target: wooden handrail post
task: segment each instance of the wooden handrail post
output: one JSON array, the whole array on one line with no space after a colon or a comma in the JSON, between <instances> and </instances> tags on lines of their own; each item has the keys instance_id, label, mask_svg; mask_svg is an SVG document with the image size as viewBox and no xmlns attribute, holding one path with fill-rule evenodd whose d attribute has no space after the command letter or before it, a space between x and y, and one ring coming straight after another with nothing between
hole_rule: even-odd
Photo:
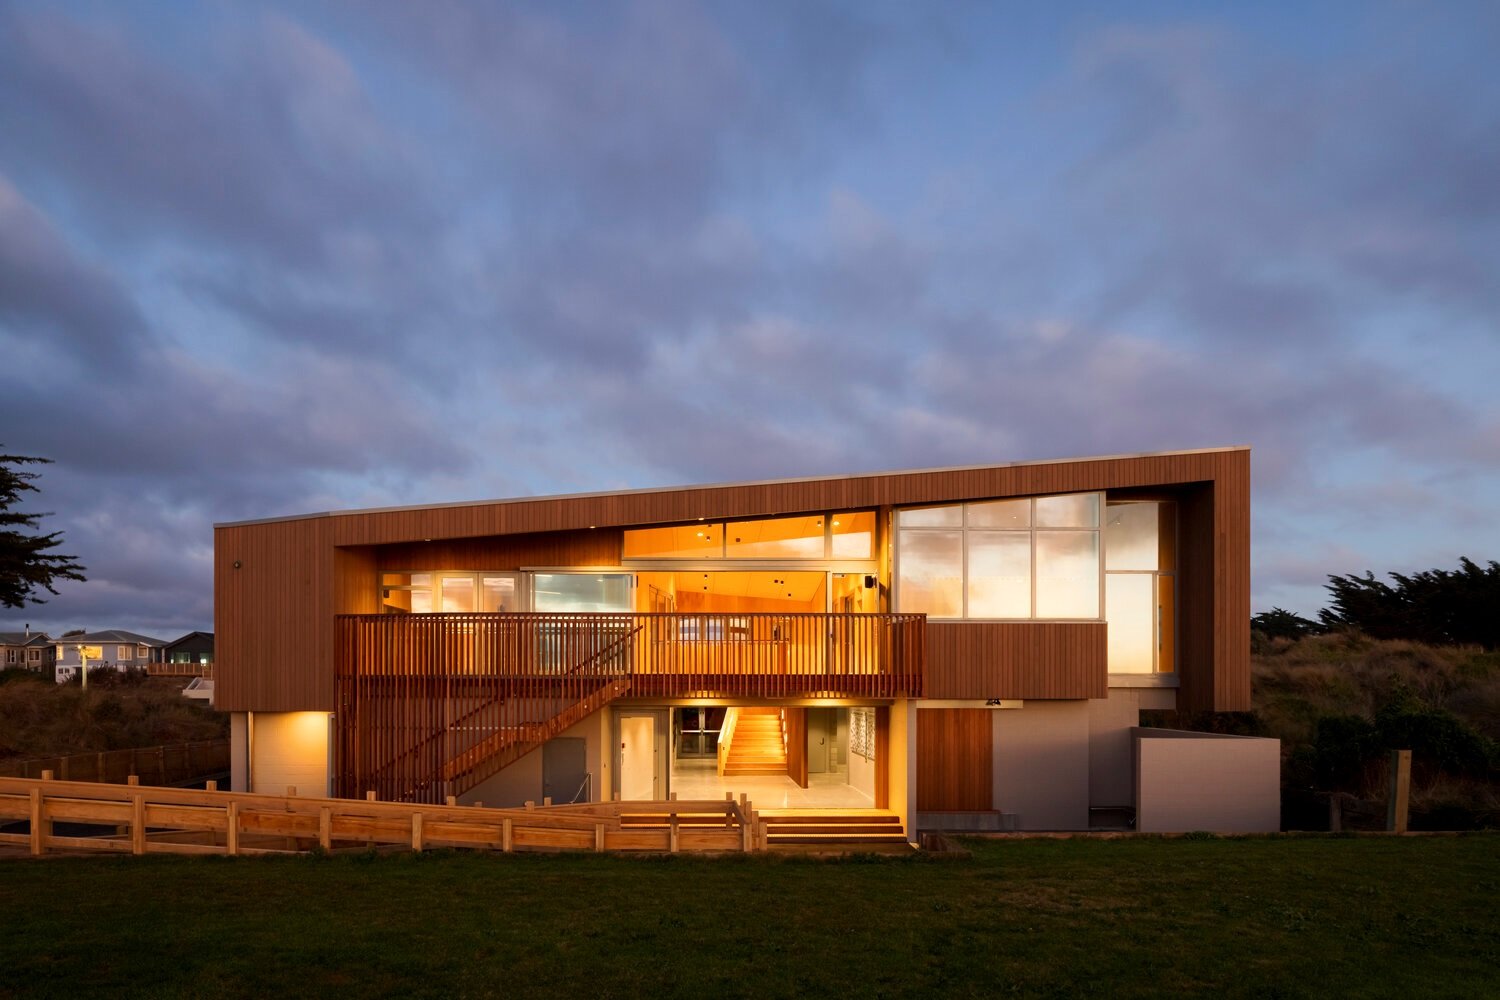
<instances>
[{"instance_id":1,"label":"wooden handrail post","mask_svg":"<svg viewBox=\"0 0 1500 1000\"><path fill-rule=\"evenodd\" d=\"M367 802L373 802L377 801L377 793L372 790L366 792L365 797Z\"/></svg>"},{"instance_id":2,"label":"wooden handrail post","mask_svg":"<svg viewBox=\"0 0 1500 1000\"><path fill-rule=\"evenodd\" d=\"M144 794L137 793L132 796L132 820L131 825L132 853L136 855L144 855L146 845L145 808Z\"/></svg>"},{"instance_id":3,"label":"wooden handrail post","mask_svg":"<svg viewBox=\"0 0 1500 1000\"><path fill-rule=\"evenodd\" d=\"M45 843L43 831L44 808L41 788L32 787L29 794L29 803L30 853L34 856L40 856L44 853Z\"/></svg>"},{"instance_id":4,"label":"wooden handrail post","mask_svg":"<svg viewBox=\"0 0 1500 1000\"><path fill-rule=\"evenodd\" d=\"M54 771L49 769L41 771L41 780L48 781L54 780Z\"/></svg>"},{"instance_id":5,"label":"wooden handrail post","mask_svg":"<svg viewBox=\"0 0 1500 1000\"><path fill-rule=\"evenodd\" d=\"M1391 754L1390 779L1390 789L1388 801L1387 831L1404 834L1408 827L1411 750L1394 750Z\"/></svg>"},{"instance_id":6,"label":"wooden handrail post","mask_svg":"<svg viewBox=\"0 0 1500 1000\"><path fill-rule=\"evenodd\" d=\"M605 849L605 826L602 822L595 824L595 848L596 852L603 852Z\"/></svg>"},{"instance_id":7,"label":"wooden handrail post","mask_svg":"<svg viewBox=\"0 0 1500 1000\"><path fill-rule=\"evenodd\" d=\"M319 846L325 851L331 849L331 811L328 806L320 807L319 818Z\"/></svg>"},{"instance_id":8,"label":"wooden handrail post","mask_svg":"<svg viewBox=\"0 0 1500 1000\"><path fill-rule=\"evenodd\" d=\"M205 791L218 791L218 781L213 779L207 779Z\"/></svg>"},{"instance_id":9,"label":"wooden handrail post","mask_svg":"<svg viewBox=\"0 0 1500 1000\"><path fill-rule=\"evenodd\" d=\"M413 851L419 853L423 851L423 817L421 812L414 812L411 817L411 847Z\"/></svg>"},{"instance_id":10,"label":"wooden handrail post","mask_svg":"<svg viewBox=\"0 0 1500 1000\"><path fill-rule=\"evenodd\" d=\"M139 786L139 775L132 773L127 776L127 786Z\"/></svg>"},{"instance_id":11,"label":"wooden handrail post","mask_svg":"<svg viewBox=\"0 0 1500 1000\"><path fill-rule=\"evenodd\" d=\"M239 804L237 800L231 800L227 806L226 825L226 853L231 856L239 855Z\"/></svg>"},{"instance_id":12,"label":"wooden handrail post","mask_svg":"<svg viewBox=\"0 0 1500 1000\"><path fill-rule=\"evenodd\" d=\"M679 850L679 818L674 811L670 816L669 829L669 853L677 853Z\"/></svg>"},{"instance_id":13,"label":"wooden handrail post","mask_svg":"<svg viewBox=\"0 0 1500 1000\"><path fill-rule=\"evenodd\" d=\"M507 816L502 822L502 851L508 853L513 851L513 820Z\"/></svg>"}]
</instances>

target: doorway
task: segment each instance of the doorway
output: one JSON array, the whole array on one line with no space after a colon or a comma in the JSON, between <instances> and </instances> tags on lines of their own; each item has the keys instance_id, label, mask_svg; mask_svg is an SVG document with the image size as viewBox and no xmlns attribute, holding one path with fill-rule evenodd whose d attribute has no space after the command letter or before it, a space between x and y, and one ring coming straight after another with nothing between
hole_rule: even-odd
<instances>
[{"instance_id":1,"label":"doorway","mask_svg":"<svg viewBox=\"0 0 1500 1000\"><path fill-rule=\"evenodd\" d=\"M617 792L622 800L658 800L663 798L665 757L661 752L662 733L665 727L664 713L654 710L641 711L622 711L616 717L618 755L616 771Z\"/></svg>"},{"instance_id":2,"label":"doorway","mask_svg":"<svg viewBox=\"0 0 1500 1000\"><path fill-rule=\"evenodd\" d=\"M720 736L727 710L722 707L698 707L674 708L673 728L676 739L675 756L680 759L716 758Z\"/></svg>"}]
</instances>

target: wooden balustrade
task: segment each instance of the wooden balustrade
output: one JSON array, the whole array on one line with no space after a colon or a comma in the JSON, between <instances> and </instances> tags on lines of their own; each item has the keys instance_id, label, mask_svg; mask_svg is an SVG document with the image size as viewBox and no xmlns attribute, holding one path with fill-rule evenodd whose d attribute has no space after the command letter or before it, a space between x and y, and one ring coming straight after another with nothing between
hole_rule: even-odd
<instances>
[{"instance_id":1,"label":"wooden balustrade","mask_svg":"<svg viewBox=\"0 0 1500 1000\"><path fill-rule=\"evenodd\" d=\"M634 697L736 697L764 699L807 697L893 698L921 694L925 617L920 615L850 614L502 613L498 614L339 615L337 653L339 768L334 787L345 796L373 788L386 799L435 802L464 791L628 691Z\"/></svg>"},{"instance_id":2,"label":"wooden balustrade","mask_svg":"<svg viewBox=\"0 0 1500 1000\"><path fill-rule=\"evenodd\" d=\"M160 662L155 662L144 665L148 676L187 677L201 677L210 678L214 676L212 663Z\"/></svg>"},{"instance_id":3,"label":"wooden balustrade","mask_svg":"<svg viewBox=\"0 0 1500 1000\"><path fill-rule=\"evenodd\" d=\"M310 798L0 777L0 844L25 848L35 857L52 850L96 851L132 854L163 853L241 855L390 847L416 849L451 847L506 851L541 850L626 851L748 851L765 848L762 824L748 802L728 800L599 803L594 805L500 809L450 805L419 805L363 800Z\"/></svg>"}]
</instances>

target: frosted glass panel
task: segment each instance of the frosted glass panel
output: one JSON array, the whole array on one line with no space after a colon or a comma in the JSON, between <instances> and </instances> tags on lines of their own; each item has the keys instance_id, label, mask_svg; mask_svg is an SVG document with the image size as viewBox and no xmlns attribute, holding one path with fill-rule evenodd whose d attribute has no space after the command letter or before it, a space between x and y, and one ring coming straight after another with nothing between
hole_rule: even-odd
<instances>
[{"instance_id":1,"label":"frosted glass panel","mask_svg":"<svg viewBox=\"0 0 1500 1000\"><path fill-rule=\"evenodd\" d=\"M874 555L874 540L875 514L871 512L834 513L831 526L833 550L832 557L836 559L868 559Z\"/></svg>"},{"instance_id":2,"label":"frosted glass panel","mask_svg":"<svg viewBox=\"0 0 1500 1000\"><path fill-rule=\"evenodd\" d=\"M968 536L968 618L1029 618L1031 614L1031 536L1029 532L969 531Z\"/></svg>"},{"instance_id":3,"label":"frosted glass panel","mask_svg":"<svg viewBox=\"0 0 1500 1000\"><path fill-rule=\"evenodd\" d=\"M540 612L627 612L631 610L631 578L629 574L535 574L533 609Z\"/></svg>"},{"instance_id":4,"label":"frosted glass panel","mask_svg":"<svg viewBox=\"0 0 1500 1000\"><path fill-rule=\"evenodd\" d=\"M513 612L518 610L516 598L516 580L509 576L499 576L497 577L483 577L481 581L481 612Z\"/></svg>"},{"instance_id":5,"label":"frosted glass panel","mask_svg":"<svg viewBox=\"0 0 1500 1000\"><path fill-rule=\"evenodd\" d=\"M1031 524L1031 502L1028 498L1020 500L1008 500L968 504L967 509L967 522L970 527L1024 529L1029 528Z\"/></svg>"},{"instance_id":6,"label":"frosted glass panel","mask_svg":"<svg viewBox=\"0 0 1500 1000\"><path fill-rule=\"evenodd\" d=\"M906 509L898 511L898 524L902 527L961 527L963 523L963 505L952 506Z\"/></svg>"},{"instance_id":7,"label":"frosted glass panel","mask_svg":"<svg viewBox=\"0 0 1500 1000\"><path fill-rule=\"evenodd\" d=\"M1108 643L1108 672L1113 673L1154 673L1154 656L1156 607L1154 597L1154 578L1152 574L1106 574L1106 608Z\"/></svg>"},{"instance_id":8,"label":"frosted glass panel","mask_svg":"<svg viewBox=\"0 0 1500 1000\"><path fill-rule=\"evenodd\" d=\"M825 554L825 517L820 515L808 517L793 517L729 523L722 528L726 533L726 553L729 558L823 558Z\"/></svg>"},{"instance_id":9,"label":"frosted glass panel","mask_svg":"<svg viewBox=\"0 0 1500 1000\"><path fill-rule=\"evenodd\" d=\"M474 580L470 575L461 577L439 577L441 611L449 613L467 613L475 611L475 593Z\"/></svg>"},{"instance_id":10,"label":"frosted glass panel","mask_svg":"<svg viewBox=\"0 0 1500 1000\"><path fill-rule=\"evenodd\" d=\"M1127 503L1107 506L1105 526L1106 570L1126 570L1153 571L1159 569L1159 512L1157 503Z\"/></svg>"},{"instance_id":11,"label":"frosted glass panel","mask_svg":"<svg viewBox=\"0 0 1500 1000\"><path fill-rule=\"evenodd\" d=\"M898 592L901 613L924 613L937 618L958 618L962 616L962 531L910 531L899 534L899 569Z\"/></svg>"},{"instance_id":12,"label":"frosted glass panel","mask_svg":"<svg viewBox=\"0 0 1500 1000\"><path fill-rule=\"evenodd\" d=\"M1077 528L1097 528L1099 519L1099 494L1075 494L1071 495L1037 498L1035 514L1037 527L1046 528L1072 527Z\"/></svg>"},{"instance_id":13,"label":"frosted glass panel","mask_svg":"<svg viewBox=\"0 0 1500 1000\"><path fill-rule=\"evenodd\" d=\"M1036 618L1097 618L1099 614L1099 567L1098 534L1094 532L1056 531L1037 531L1036 536Z\"/></svg>"}]
</instances>

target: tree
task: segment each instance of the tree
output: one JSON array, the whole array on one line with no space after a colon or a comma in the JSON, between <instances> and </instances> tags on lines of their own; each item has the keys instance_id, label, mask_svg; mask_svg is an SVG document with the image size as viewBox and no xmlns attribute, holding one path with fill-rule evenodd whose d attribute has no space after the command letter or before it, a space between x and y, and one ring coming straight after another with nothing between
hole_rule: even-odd
<instances>
[{"instance_id":1,"label":"tree","mask_svg":"<svg viewBox=\"0 0 1500 1000\"><path fill-rule=\"evenodd\" d=\"M1490 650L1500 648L1500 564L1492 560L1484 567L1462 557L1458 571L1436 569L1408 575L1389 573L1394 585L1376 579L1373 574L1328 577L1331 607L1320 612L1322 623L1331 628L1356 628L1375 638L1404 639L1439 645L1473 643Z\"/></svg>"},{"instance_id":2,"label":"tree","mask_svg":"<svg viewBox=\"0 0 1500 1000\"><path fill-rule=\"evenodd\" d=\"M1260 613L1251 617L1251 631L1259 631L1269 639L1284 638L1293 640L1325 632L1326 628L1320 624L1278 607L1273 607L1272 611Z\"/></svg>"},{"instance_id":3,"label":"tree","mask_svg":"<svg viewBox=\"0 0 1500 1000\"><path fill-rule=\"evenodd\" d=\"M13 608L23 607L28 601L37 605L46 601L34 595L41 588L55 595L54 581L65 579L85 581L84 568L74 557L51 551L62 543L61 532L38 533L38 521L47 514L27 514L12 510L24 492L38 490L32 483L38 473L23 471L22 466L51 463L49 459L27 456L0 455L0 605Z\"/></svg>"}]
</instances>

